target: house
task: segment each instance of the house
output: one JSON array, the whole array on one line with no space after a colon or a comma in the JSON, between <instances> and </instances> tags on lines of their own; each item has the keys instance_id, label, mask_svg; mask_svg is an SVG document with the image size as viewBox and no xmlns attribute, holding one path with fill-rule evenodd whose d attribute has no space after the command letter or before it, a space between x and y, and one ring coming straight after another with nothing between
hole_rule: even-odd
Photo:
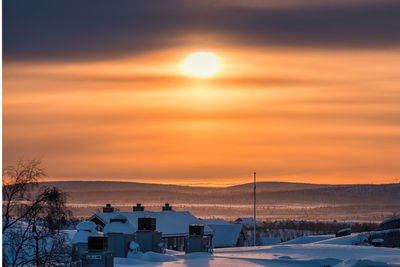
<instances>
[{"instance_id":1,"label":"house","mask_svg":"<svg viewBox=\"0 0 400 267\"><path fill-rule=\"evenodd\" d=\"M228 247L243 246L246 239L243 230L242 224L229 222L222 219L202 219L201 221L206 225L210 227L214 231L213 242L213 246L217 248L220 247Z\"/></svg>"},{"instance_id":2,"label":"house","mask_svg":"<svg viewBox=\"0 0 400 267\"><path fill-rule=\"evenodd\" d=\"M98 230L102 232L104 228L110 221L110 220L122 215L126 218L132 227L132 233L138 229L138 218L156 218L156 230L162 233L162 239L168 249L183 251L184 249L185 239L189 234L189 225L194 224L202 224L202 221L194 216L189 211L175 211L169 208L163 209L163 211L146 211L139 209L135 205L134 209L140 211L124 212L106 212L94 214L89 220L95 223ZM208 226L204 224L204 235L213 236L213 230Z\"/></svg>"}]
</instances>

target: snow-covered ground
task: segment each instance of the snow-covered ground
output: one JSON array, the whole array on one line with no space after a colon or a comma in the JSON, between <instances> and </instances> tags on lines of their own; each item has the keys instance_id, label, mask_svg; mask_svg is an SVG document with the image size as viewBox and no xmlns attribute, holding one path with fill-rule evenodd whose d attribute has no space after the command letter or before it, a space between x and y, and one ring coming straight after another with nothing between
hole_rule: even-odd
<instances>
[{"instance_id":1,"label":"snow-covered ground","mask_svg":"<svg viewBox=\"0 0 400 267\"><path fill-rule=\"evenodd\" d=\"M364 246L344 245L318 244L312 243L310 244L276 245L272 246L231 248L215 249L213 255L205 253L194 253L185 255L181 252L168 251L167 254L158 254L150 252L145 254L139 253L133 258L115 258L115 267L125 267L134 265L149 266L226 266L230 267L257 266L283 267L281 266L318 267L326 266L345 267L364 267L371 266L375 267L388 266L400 266L400 249L396 248L381 248Z\"/></svg>"},{"instance_id":2,"label":"snow-covered ground","mask_svg":"<svg viewBox=\"0 0 400 267\"><path fill-rule=\"evenodd\" d=\"M308 236L304 236L294 239L288 241L281 244L306 244L318 242L335 238L335 235L312 235Z\"/></svg>"},{"instance_id":3,"label":"snow-covered ground","mask_svg":"<svg viewBox=\"0 0 400 267\"><path fill-rule=\"evenodd\" d=\"M193 253L185 255L185 253L167 250L167 254L161 254L150 252L133 254L134 258L114 258L115 267L142 266L173 266L177 267L182 266L225 266L230 267L259 266L282 267L286 266L290 267L294 266L305 267L321 267L325 266L336 267L381 267L383 266L400 267L400 248L396 248L374 247L361 241L368 236L368 232L364 233L357 233L342 237L337 238L333 235L317 235L305 236L272 246L244 247L214 249L214 254L202 253ZM69 235L71 239L76 231L64 231ZM362 246L354 245L355 244L363 244Z\"/></svg>"}]
</instances>

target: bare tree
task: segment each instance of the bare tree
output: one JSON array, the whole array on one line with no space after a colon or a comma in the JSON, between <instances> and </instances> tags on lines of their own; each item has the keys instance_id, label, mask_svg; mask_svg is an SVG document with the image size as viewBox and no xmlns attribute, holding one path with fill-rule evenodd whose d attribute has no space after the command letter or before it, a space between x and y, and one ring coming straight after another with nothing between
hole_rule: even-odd
<instances>
[{"instance_id":1,"label":"bare tree","mask_svg":"<svg viewBox=\"0 0 400 267\"><path fill-rule=\"evenodd\" d=\"M62 219L69 215L69 213L65 205L66 201L66 194L61 191L56 187L52 187L38 186L38 180L46 175L45 171L41 166L41 162L38 158L28 161L24 161L20 160L15 166L6 167L3 171L3 226L2 230L3 236L3 263L7 266L21 266L29 264L34 264L37 266L42 266L56 262L60 262L61 257L65 261L68 249L63 249L65 245L65 236L58 230Z\"/></svg>"},{"instance_id":2,"label":"bare tree","mask_svg":"<svg viewBox=\"0 0 400 267\"><path fill-rule=\"evenodd\" d=\"M19 221L27 217L37 214L40 209L40 203L44 200L38 199L29 205L24 204L30 200L30 189L32 185L36 185L39 178L46 176L44 169L40 167L41 161L38 159L34 159L28 162L21 160L14 166L9 166L3 170L3 226L2 230L3 234L7 229L15 224Z\"/></svg>"}]
</instances>

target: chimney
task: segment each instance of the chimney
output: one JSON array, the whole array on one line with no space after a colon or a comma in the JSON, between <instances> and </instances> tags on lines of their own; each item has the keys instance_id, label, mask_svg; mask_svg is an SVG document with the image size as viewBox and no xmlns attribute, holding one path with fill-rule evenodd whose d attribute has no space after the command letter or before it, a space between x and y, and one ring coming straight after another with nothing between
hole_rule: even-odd
<instances>
[{"instance_id":1,"label":"chimney","mask_svg":"<svg viewBox=\"0 0 400 267\"><path fill-rule=\"evenodd\" d=\"M162 207L162 211L168 211L172 210L172 205L171 207L169 203L165 203L165 206Z\"/></svg>"},{"instance_id":2,"label":"chimney","mask_svg":"<svg viewBox=\"0 0 400 267\"><path fill-rule=\"evenodd\" d=\"M105 208L104 206L103 209L103 213L109 213L114 212L114 207L111 206L111 204L106 204Z\"/></svg>"},{"instance_id":3,"label":"chimney","mask_svg":"<svg viewBox=\"0 0 400 267\"><path fill-rule=\"evenodd\" d=\"M144 206L141 206L141 203L137 203L137 205L135 206L133 206L133 212L140 211L144 211Z\"/></svg>"},{"instance_id":4,"label":"chimney","mask_svg":"<svg viewBox=\"0 0 400 267\"><path fill-rule=\"evenodd\" d=\"M203 236L204 234L204 225L202 224L190 224L189 227L189 235L196 235Z\"/></svg>"},{"instance_id":5,"label":"chimney","mask_svg":"<svg viewBox=\"0 0 400 267\"><path fill-rule=\"evenodd\" d=\"M138 218L138 231L156 231L156 218L144 217L142 218Z\"/></svg>"}]
</instances>

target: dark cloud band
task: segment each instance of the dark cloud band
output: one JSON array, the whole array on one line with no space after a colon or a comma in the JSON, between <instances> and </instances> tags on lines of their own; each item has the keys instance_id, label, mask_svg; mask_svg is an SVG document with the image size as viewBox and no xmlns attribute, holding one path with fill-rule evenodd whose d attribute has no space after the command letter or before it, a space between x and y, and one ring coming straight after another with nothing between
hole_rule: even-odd
<instances>
[{"instance_id":1,"label":"dark cloud band","mask_svg":"<svg viewBox=\"0 0 400 267\"><path fill-rule=\"evenodd\" d=\"M213 5L203 1L161 1L156 3L152 1L96 1L4 0L3 5L3 55L6 60L81 60L112 57L145 52L156 49L180 44L183 36L190 35L207 35L220 36L222 40L239 45L304 47L319 48L361 48L376 49L400 47L400 2L389 1L341 4L336 6L307 5L289 8L274 8L240 5L231 5L227 2Z\"/></svg>"}]
</instances>

